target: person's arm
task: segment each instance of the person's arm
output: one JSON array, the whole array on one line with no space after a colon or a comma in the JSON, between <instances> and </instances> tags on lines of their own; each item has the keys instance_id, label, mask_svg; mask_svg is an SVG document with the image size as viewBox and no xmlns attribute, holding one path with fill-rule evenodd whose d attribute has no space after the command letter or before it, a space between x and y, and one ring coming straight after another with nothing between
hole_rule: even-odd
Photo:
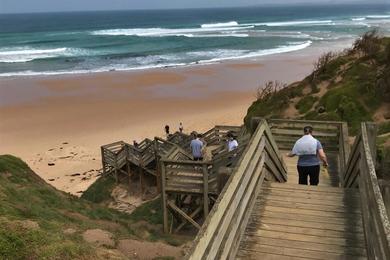
<instances>
[{"instance_id":1,"label":"person's arm","mask_svg":"<svg viewBox=\"0 0 390 260\"><path fill-rule=\"evenodd\" d=\"M323 164L326 168L328 165L327 158L325 153L323 149L319 149L318 151L318 155L320 159L323 163Z\"/></svg>"},{"instance_id":2,"label":"person's arm","mask_svg":"<svg viewBox=\"0 0 390 260\"><path fill-rule=\"evenodd\" d=\"M297 154L295 154L291 152L290 152L286 154L288 157L293 157Z\"/></svg>"}]
</instances>

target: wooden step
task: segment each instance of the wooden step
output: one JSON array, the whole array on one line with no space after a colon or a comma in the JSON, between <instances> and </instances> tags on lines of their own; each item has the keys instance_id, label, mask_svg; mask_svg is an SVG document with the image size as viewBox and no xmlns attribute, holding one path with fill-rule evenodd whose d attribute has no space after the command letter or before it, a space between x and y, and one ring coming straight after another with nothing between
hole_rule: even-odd
<instances>
[{"instance_id":1,"label":"wooden step","mask_svg":"<svg viewBox=\"0 0 390 260\"><path fill-rule=\"evenodd\" d=\"M299 249L283 247L282 248L275 246L266 245L258 244L254 244L249 246L251 247L245 246L241 247L239 256L243 258L240 259L267 259L265 258L258 258L259 253L268 254L278 254L282 256L293 257L292 259L310 259L331 260L343 260L347 259L350 260L354 260L367 259L363 256L350 255L344 254L340 254L310 250ZM277 257L272 259L278 259Z\"/></svg>"},{"instance_id":2,"label":"wooden step","mask_svg":"<svg viewBox=\"0 0 390 260\"><path fill-rule=\"evenodd\" d=\"M360 241L364 241L364 235L362 232L350 231L343 229L341 231L337 231L330 229L325 225L316 227L315 228L311 227L306 227L294 226L294 223L283 222L282 224L264 223L268 221L261 221L256 225L252 224L248 224L246 233L251 234L258 229L278 231L281 232L300 234L314 235L322 237L348 238L349 239L357 239Z\"/></svg>"},{"instance_id":3,"label":"wooden step","mask_svg":"<svg viewBox=\"0 0 390 260\"><path fill-rule=\"evenodd\" d=\"M254 243L264 245L292 248L323 252L327 252L332 253L353 255L360 256L366 256L366 251L364 248L348 246L336 245L333 244L331 245L320 243L292 240L282 238L274 239L276 238L260 237L255 238L251 236L244 240L250 244ZM250 245L245 245L246 249Z\"/></svg>"}]
</instances>

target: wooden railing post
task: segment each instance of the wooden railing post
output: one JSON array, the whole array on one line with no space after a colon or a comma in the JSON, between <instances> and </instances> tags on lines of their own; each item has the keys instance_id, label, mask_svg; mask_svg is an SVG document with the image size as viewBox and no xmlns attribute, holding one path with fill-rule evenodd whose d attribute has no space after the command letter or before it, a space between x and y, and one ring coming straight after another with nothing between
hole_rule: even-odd
<instances>
[{"instance_id":1,"label":"wooden railing post","mask_svg":"<svg viewBox=\"0 0 390 260\"><path fill-rule=\"evenodd\" d=\"M162 200L163 216L163 223L164 233L168 233L169 232L168 221L168 216L167 199L166 188L166 176L165 178L166 172L165 165L163 161L160 162L161 174L161 186L162 190L161 195Z\"/></svg>"},{"instance_id":2,"label":"wooden railing post","mask_svg":"<svg viewBox=\"0 0 390 260\"><path fill-rule=\"evenodd\" d=\"M106 174L106 166L105 157L104 148L102 145L101 150L102 164L103 176L107 175Z\"/></svg>"},{"instance_id":3,"label":"wooden railing post","mask_svg":"<svg viewBox=\"0 0 390 260\"><path fill-rule=\"evenodd\" d=\"M209 191L208 187L209 189L208 180L209 182L208 173L207 164L203 164L202 166L203 176L203 194L204 212L204 216L205 220L206 218L209 213L209 199L208 197Z\"/></svg>"},{"instance_id":4,"label":"wooden railing post","mask_svg":"<svg viewBox=\"0 0 390 260\"><path fill-rule=\"evenodd\" d=\"M376 165L376 153L377 155L376 146L377 127L378 126L374 123L370 122L364 122L366 123L362 123L362 127L365 127L367 132L367 136L369 141L369 145L372 158L375 165Z\"/></svg>"}]
</instances>

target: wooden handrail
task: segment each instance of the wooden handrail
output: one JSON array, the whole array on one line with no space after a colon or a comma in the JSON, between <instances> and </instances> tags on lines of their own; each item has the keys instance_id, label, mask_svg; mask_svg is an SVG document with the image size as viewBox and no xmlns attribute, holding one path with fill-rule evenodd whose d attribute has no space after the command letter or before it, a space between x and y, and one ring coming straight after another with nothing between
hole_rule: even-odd
<instances>
[{"instance_id":1,"label":"wooden handrail","mask_svg":"<svg viewBox=\"0 0 390 260\"><path fill-rule=\"evenodd\" d=\"M299 135L303 134L302 130L304 126L309 125L314 128L314 136L318 137L323 144L325 151L338 152L339 163L340 167L340 172L344 172L346 167L350 152L349 138L348 131L348 126L346 122L336 121L322 121L304 120L282 119L267 119L275 139L280 147L283 149L292 149L295 140ZM256 117L252 119L252 125L264 118L260 118Z\"/></svg>"},{"instance_id":2,"label":"wooden handrail","mask_svg":"<svg viewBox=\"0 0 390 260\"><path fill-rule=\"evenodd\" d=\"M275 153L267 154L266 144L270 144L278 156L279 152L274 141L268 125L265 120L261 120L256 130L238 163L238 164L221 193L193 243L192 248L186 256L187 259L225 259L233 257L236 254L238 245L248 220L249 216L266 174L265 161L266 156L273 156ZM277 172L271 174L278 175L276 179L286 180L287 176L286 168L280 156L272 159L279 162L283 169Z\"/></svg>"},{"instance_id":3,"label":"wooden handrail","mask_svg":"<svg viewBox=\"0 0 390 260\"><path fill-rule=\"evenodd\" d=\"M390 224L389 219L379 185L375 169L375 150L375 134L376 130L373 124L369 123L361 123L361 133L356 139L349 157L347 166L345 170L343 184L344 187L358 187L360 193L362 208L364 230L366 241L368 259L390 259Z\"/></svg>"}]
</instances>

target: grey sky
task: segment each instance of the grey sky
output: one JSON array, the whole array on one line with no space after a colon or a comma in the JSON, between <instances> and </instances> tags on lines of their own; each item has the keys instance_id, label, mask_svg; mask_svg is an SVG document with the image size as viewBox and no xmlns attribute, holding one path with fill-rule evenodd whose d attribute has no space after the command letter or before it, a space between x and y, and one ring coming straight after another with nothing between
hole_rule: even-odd
<instances>
[{"instance_id":1,"label":"grey sky","mask_svg":"<svg viewBox=\"0 0 390 260\"><path fill-rule=\"evenodd\" d=\"M390 3L390 0L313 0L231 0L199 0L195 1L191 0L0 0L0 13L40 12L63 11L103 10L152 9L179 8L215 7L221 7L242 6L268 4L287 4L304 3L324 3L335 4L356 2L375 3Z\"/></svg>"}]
</instances>

